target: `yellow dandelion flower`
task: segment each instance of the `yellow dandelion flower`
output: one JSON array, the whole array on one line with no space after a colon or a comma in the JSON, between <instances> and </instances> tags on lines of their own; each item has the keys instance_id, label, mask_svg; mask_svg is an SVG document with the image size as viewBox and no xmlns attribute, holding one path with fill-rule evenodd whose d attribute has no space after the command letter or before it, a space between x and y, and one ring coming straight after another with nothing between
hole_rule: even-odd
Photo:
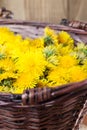
<instances>
[{"instance_id":1,"label":"yellow dandelion flower","mask_svg":"<svg viewBox=\"0 0 87 130\"><path fill-rule=\"evenodd\" d=\"M74 41L68 33L64 31L61 31L58 35L59 43L68 44L73 44L74 42Z\"/></svg>"},{"instance_id":2,"label":"yellow dandelion flower","mask_svg":"<svg viewBox=\"0 0 87 130\"><path fill-rule=\"evenodd\" d=\"M74 53L73 52L73 48L69 46L62 46L62 45L61 43L59 47L58 45L58 50L61 56L62 55L66 55Z\"/></svg>"},{"instance_id":3,"label":"yellow dandelion flower","mask_svg":"<svg viewBox=\"0 0 87 130\"><path fill-rule=\"evenodd\" d=\"M10 78L17 79L18 77L18 75L12 72L5 72L1 74L0 75L0 81L1 81L5 79Z\"/></svg>"},{"instance_id":4,"label":"yellow dandelion flower","mask_svg":"<svg viewBox=\"0 0 87 130\"><path fill-rule=\"evenodd\" d=\"M4 90L4 86L0 86L0 92L3 92Z\"/></svg>"},{"instance_id":5,"label":"yellow dandelion flower","mask_svg":"<svg viewBox=\"0 0 87 130\"><path fill-rule=\"evenodd\" d=\"M0 92L10 92L10 88L6 86L0 86Z\"/></svg>"},{"instance_id":6,"label":"yellow dandelion flower","mask_svg":"<svg viewBox=\"0 0 87 130\"><path fill-rule=\"evenodd\" d=\"M16 81L15 83L14 81L14 88L21 87L22 90L23 88L23 90L27 88L32 88L36 85L38 78L39 80L39 75L38 77L36 73L36 75L33 73L33 69L32 72L24 72L20 74Z\"/></svg>"},{"instance_id":7,"label":"yellow dandelion flower","mask_svg":"<svg viewBox=\"0 0 87 130\"><path fill-rule=\"evenodd\" d=\"M13 31L12 33L9 28L5 28L4 27L0 28L0 44L4 44L8 41L11 42L9 41L14 41L14 37L15 38Z\"/></svg>"},{"instance_id":8,"label":"yellow dandelion flower","mask_svg":"<svg viewBox=\"0 0 87 130\"><path fill-rule=\"evenodd\" d=\"M44 46L44 39L42 38L35 38L37 39L33 39L31 43L31 47L32 46L35 48L43 48Z\"/></svg>"},{"instance_id":9,"label":"yellow dandelion flower","mask_svg":"<svg viewBox=\"0 0 87 130\"><path fill-rule=\"evenodd\" d=\"M56 67L55 69L50 72L49 71L48 80L49 81L48 84L49 87L53 87L57 86L68 83L70 79L70 77L68 73L68 69L59 67Z\"/></svg>"},{"instance_id":10,"label":"yellow dandelion flower","mask_svg":"<svg viewBox=\"0 0 87 130\"><path fill-rule=\"evenodd\" d=\"M19 70L21 72L28 72L26 71L30 72L34 71L32 72L40 75L41 74L42 74L43 71L45 67L46 63L45 59L42 52L38 50L34 50L36 51L27 51L25 54L21 55L16 63L17 70Z\"/></svg>"},{"instance_id":11,"label":"yellow dandelion flower","mask_svg":"<svg viewBox=\"0 0 87 130\"><path fill-rule=\"evenodd\" d=\"M84 70L83 67L77 66L75 66L71 68L70 69L71 82L75 82L83 80L87 78L87 74Z\"/></svg>"},{"instance_id":12,"label":"yellow dandelion flower","mask_svg":"<svg viewBox=\"0 0 87 130\"><path fill-rule=\"evenodd\" d=\"M55 44L57 47L58 43L58 37L54 30L53 30L48 27L47 26L44 30L45 34L45 38L48 38L46 42L50 42L48 41L51 40L52 40L53 44ZM50 38L51 38L52 39L50 39ZM49 44L50 43L48 43L48 44Z\"/></svg>"},{"instance_id":13,"label":"yellow dandelion flower","mask_svg":"<svg viewBox=\"0 0 87 130\"><path fill-rule=\"evenodd\" d=\"M13 44L13 42L6 42L2 47L2 48L1 52L4 53L10 57L14 57L12 58L18 57L18 56L20 52L19 46L20 48L19 44L15 43L15 40Z\"/></svg>"},{"instance_id":14,"label":"yellow dandelion flower","mask_svg":"<svg viewBox=\"0 0 87 130\"><path fill-rule=\"evenodd\" d=\"M47 66L57 66L59 62L57 56L50 56L47 60L48 63Z\"/></svg>"},{"instance_id":15,"label":"yellow dandelion flower","mask_svg":"<svg viewBox=\"0 0 87 130\"><path fill-rule=\"evenodd\" d=\"M6 59L2 58L4 59L0 60L0 68L4 69L5 71L9 71L10 72L11 71L15 71L15 65L11 58L4 58Z\"/></svg>"},{"instance_id":16,"label":"yellow dandelion flower","mask_svg":"<svg viewBox=\"0 0 87 130\"><path fill-rule=\"evenodd\" d=\"M69 55L63 55L65 56L60 56L59 59L59 66L66 68L72 67L78 64L78 60L74 57Z\"/></svg>"},{"instance_id":17,"label":"yellow dandelion flower","mask_svg":"<svg viewBox=\"0 0 87 130\"><path fill-rule=\"evenodd\" d=\"M22 87L24 88L20 87L12 87L10 90L11 93L16 94L22 94L26 88Z\"/></svg>"}]
</instances>

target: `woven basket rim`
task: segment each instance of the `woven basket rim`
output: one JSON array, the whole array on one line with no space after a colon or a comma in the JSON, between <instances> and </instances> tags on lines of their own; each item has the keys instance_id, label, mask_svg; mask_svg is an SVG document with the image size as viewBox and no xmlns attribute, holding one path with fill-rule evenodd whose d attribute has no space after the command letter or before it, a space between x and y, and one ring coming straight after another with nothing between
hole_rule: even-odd
<instances>
[{"instance_id":1,"label":"woven basket rim","mask_svg":"<svg viewBox=\"0 0 87 130\"><path fill-rule=\"evenodd\" d=\"M0 18L0 25L11 25L9 24L14 25L18 26L16 25L30 26L37 26L37 29L39 27L43 27L43 28L47 26L48 26L56 30L58 29L59 30L63 30L75 33L76 34L80 34L87 35L87 31L83 29L77 28L72 27L58 24L54 24L45 22L32 22L31 20L31 22L27 20L23 20L11 19L6 19L2 18L1 20ZM84 24L86 24L85 22Z\"/></svg>"}]
</instances>

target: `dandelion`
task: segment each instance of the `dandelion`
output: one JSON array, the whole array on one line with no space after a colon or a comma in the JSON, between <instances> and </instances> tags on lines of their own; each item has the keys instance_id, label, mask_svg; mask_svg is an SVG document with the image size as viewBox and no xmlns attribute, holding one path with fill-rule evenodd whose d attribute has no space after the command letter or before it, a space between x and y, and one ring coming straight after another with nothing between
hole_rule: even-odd
<instances>
[{"instance_id":1,"label":"dandelion","mask_svg":"<svg viewBox=\"0 0 87 130\"><path fill-rule=\"evenodd\" d=\"M59 59L59 65L62 67L67 68L72 67L78 64L78 60L74 57L69 55L64 55L66 56L60 56Z\"/></svg>"},{"instance_id":2,"label":"dandelion","mask_svg":"<svg viewBox=\"0 0 87 130\"><path fill-rule=\"evenodd\" d=\"M71 82L72 80L72 82L83 81L81 80L87 79L87 74L84 70L83 67L77 66L73 67L70 69Z\"/></svg>"},{"instance_id":3,"label":"dandelion","mask_svg":"<svg viewBox=\"0 0 87 130\"><path fill-rule=\"evenodd\" d=\"M68 44L73 45L74 41L68 33L64 31L61 31L58 35L59 43L66 44Z\"/></svg>"},{"instance_id":4,"label":"dandelion","mask_svg":"<svg viewBox=\"0 0 87 130\"><path fill-rule=\"evenodd\" d=\"M58 39L57 35L54 30L53 30L48 27L46 27L44 31L45 33L45 40L44 38L45 42L45 45L50 45L55 44L57 47L58 43Z\"/></svg>"}]
</instances>

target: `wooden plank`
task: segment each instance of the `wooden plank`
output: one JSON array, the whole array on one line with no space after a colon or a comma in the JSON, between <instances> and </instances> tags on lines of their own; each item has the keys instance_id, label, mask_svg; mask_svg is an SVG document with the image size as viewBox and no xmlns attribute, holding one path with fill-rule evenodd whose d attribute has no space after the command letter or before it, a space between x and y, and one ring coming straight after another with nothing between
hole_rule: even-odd
<instances>
[{"instance_id":1,"label":"wooden plank","mask_svg":"<svg viewBox=\"0 0 87 130\"><path fill-rule=\"evenodd\" d=\"M63 18L67 18L67 0L25 0L25 9L26 19L27 19L31 21L47 22L53 23L57 23Z\"/></svg>"},{"instance_id":2,"label":"wooden plank","mask_svg":"<svg viewBox=\"0 0 87 130\"><path fill-rule=\"evenodd\" d=\"M25 19L25 15L24 6L24 0L0 0L0 7L5 7L10 10L14 13L14 18L19 19Z\"/></svg>"}]
</instances>

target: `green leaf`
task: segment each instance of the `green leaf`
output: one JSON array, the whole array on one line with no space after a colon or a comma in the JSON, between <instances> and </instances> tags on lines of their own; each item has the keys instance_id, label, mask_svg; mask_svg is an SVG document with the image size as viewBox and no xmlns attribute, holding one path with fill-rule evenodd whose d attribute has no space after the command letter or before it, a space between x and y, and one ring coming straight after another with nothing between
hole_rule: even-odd
<instances>
[{"instance_id":1,"label":"green leaf","mask_svg":"<svg viewBox=\"0 0 87 130\"><path fill-rule=\"evenodd\" d=\"M82 51L83 51L86 56L87 54L87 49L83 49Z\"/></svg>"},{"instance_id":2,"label":"green leaf","mask_svg":"<svg viewBox=\"0 0 87 130\"><path fill-rule=\"evenodd\" d=\"M52 39L50 36L46 36L44 39L44 46L48 46L53 44L53 40Z\"/></svg>"},{"instance_id":3,"label":"green leaf","mask_svg":"<svg viewBox=\"0 0 87 130\"><path fill-rule=\"evenodd\" d=\"M0 53L0 60L5 58L6 56L5 55Z\"/></svg>"},{"instance_id":4,"label":"green leaf","mask_svg":"<svg viewBox=\"0 0 87 130\"><path fill-rule=\"evenodd\" d=\"M15 80L16 79L10 78L6 78L8 79L3 79L0 83L0 85L5 86L11 87L12 85Z\"/></svg>"},{"instance_id":5,"label":"green leaf","mask_svg":"<svg viewBox=\"0 0 87 130\"><path fill-rule=\"evenodd\" d=\"M2 68L0 68L0 74L4 73L6 71Z\"/></svg>"}]
</instances>

